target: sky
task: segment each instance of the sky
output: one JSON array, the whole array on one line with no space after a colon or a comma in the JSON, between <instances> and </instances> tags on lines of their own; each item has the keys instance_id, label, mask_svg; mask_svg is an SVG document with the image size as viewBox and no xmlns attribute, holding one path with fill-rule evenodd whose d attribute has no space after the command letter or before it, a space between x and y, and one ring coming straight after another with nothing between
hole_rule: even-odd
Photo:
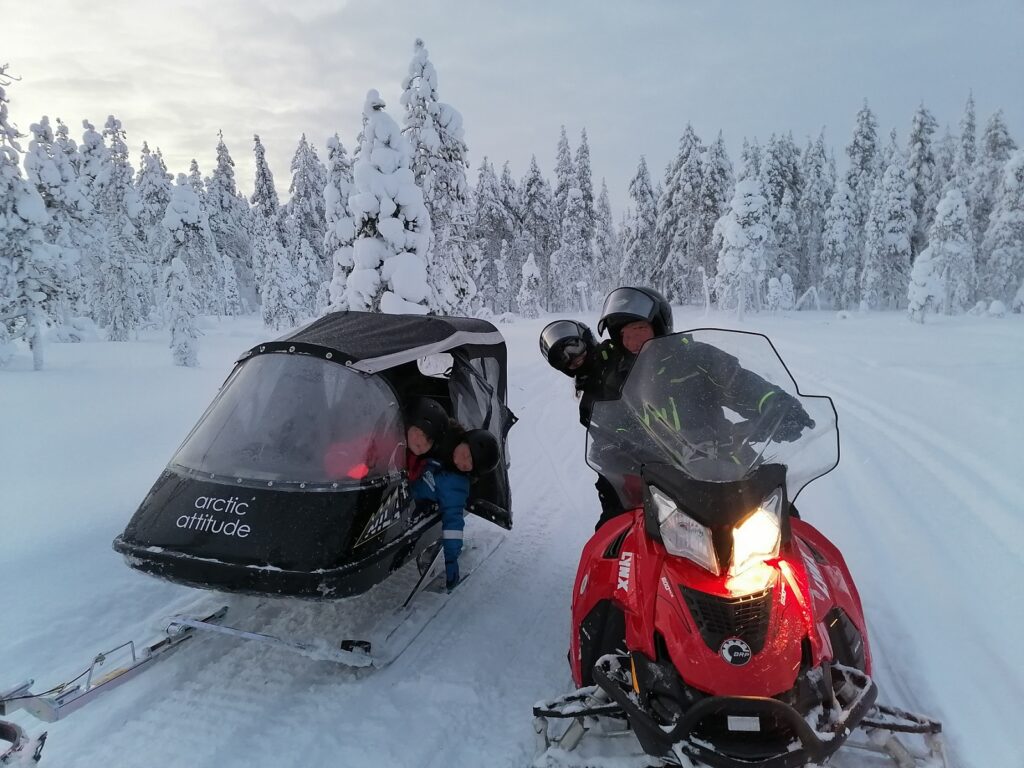
<instances>
[{"instance_id":1,"label":"sky","mask_svg":"<svg viewBox=\"0 0 1024 768\"><path fill-rule=\"evenodd\" d=\"M417 36L424 39L438 73L440 98L463 112L473 182L483 155L521 177L535 153L544 173L552 175L560 126L565 125L574 151L582 128L587 129L596 189L605 177L616 213L627 203L627 188L642 153L657 181L688 121L707 142L721 130L735 163L744 135L766 140L772 132L792 131L799 145L823 128L841 166L856 112L867 97L885 137L893 126L904 143L913 111L922 101L955 132L969 91L977 102L979 135L991 111L1002 107L1012 135L1024 145L1024 48L1019 39L1024 23L1023 0L880 0L783 2L673 0L619 3L578 0L543 1L365 0L168 0L164 2L54 0L0 13L0 57L21 80L8 87L12 119L24 131L43 114L62 118L80 138L83 117L101 127L109 113L122 119L135 165L143 140L161 148L172 172L186 172L193 156L205 174L212 169L219 129L234 157L240 190L252 193L252 135L259 132L280 193L287 197L290 159L303 132L325 160L324 140L336 131L351 152L367 89L379 89L393 118L401 122L400 92Z\"/></svg>"}]
</instances>

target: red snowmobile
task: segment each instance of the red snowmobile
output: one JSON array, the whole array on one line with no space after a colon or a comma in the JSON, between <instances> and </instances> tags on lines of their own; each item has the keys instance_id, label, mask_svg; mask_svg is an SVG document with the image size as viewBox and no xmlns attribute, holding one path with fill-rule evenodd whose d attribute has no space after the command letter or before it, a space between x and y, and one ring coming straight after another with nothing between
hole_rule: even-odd
<instances>
[{"instance_id":1,"label":"red snowmobile","mask_svg":"<svg viewBox=\"0 0 1024 768\"><path fill-rule=\"evenodd\" d=\"M584 548L574 586L569 661L577 691L534 707L539 754L536 766L601 762L627 742L635 757L637 742L649 763L730 768L790 768L824 762L845 745L886 755L900 768L946 764L939 722L878 704L866 624L857 590L841 553L820 531L798 517L792 502L806 485L838 465L839 449L835 409L829 397L802 396L767 336L719 330L699 330L653 339L640 352L617 400L596 403L588 433L588 463L613 484L628 512L601 526ZM759 377L764 392L775 391L773 408L749 399L750 383Z\"/></svg>"}]
</instances>

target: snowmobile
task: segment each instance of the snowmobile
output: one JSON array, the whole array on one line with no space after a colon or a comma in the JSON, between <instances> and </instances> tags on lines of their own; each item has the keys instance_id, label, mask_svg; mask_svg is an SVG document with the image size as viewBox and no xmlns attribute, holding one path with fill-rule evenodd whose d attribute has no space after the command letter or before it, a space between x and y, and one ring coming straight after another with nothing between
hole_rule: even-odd
<instances>
[{"instance_id":1,"label":"snowmobile","mask_svg":"<svg viewBox=\"0 0 1024 768\"><path fill-rule=\"evenodd\" d=\"M587 764L595 755L624 754L649 764L735 768L792 768L827 762L840 748L868 750L902 767L946 765L939 722L878 703L866 622L857 589L840 551L792 506L802 488L839 464L839 441L835 408L829 397L802 395L768 337L752 333L701 329L653 339L639 353L617 399L596 403L588 432L587 463L611 482L628 512L600 526L583 550L573 590L570 665L576 691L534 706L539 766ZM757 375L785 408L743 401L734 382ZM699 345L714 347L715 369L692 363Z\"/></svg>"},{"instance_id":2,"label":"snowmobile","mask_svg":"<svg viewBox=\"0 0 1024 768\"><path fill-rule=\"evenodd\" d=\"M20 707L44 721L55 721L171 653L201 630L256 641L316 658L358 667L381 666L393 660L445 604L440 513L433 507L414 504L409 492L402 404L430 396L466 427L487 429L497 437L502 458L494 470L475 479L466 511L510 531L512 524L506 435L517 419L506 404L506 350L503 337L493 325L480 319L334 312L278 340L261 343L241 355L209 407L172 457L113 546L133 569L184 585L225 593L330 601L358 596L381 584L408 563L415 563L418 575L403 602L375 621L371 639L339 638L331 644L303 642L223 625L227 607L199 614L172 616L157 641L137 648L133 642L100 654L80 677L37 695L30 690L32 681L0 693L0 716ZM496 532L468 542L460 561L464 579L504 538ZM13 723L0 722L0 737L23 753L31 744ZM126 661L109 673L102 666L117 651Z\"/></svg>"}]
</instances>

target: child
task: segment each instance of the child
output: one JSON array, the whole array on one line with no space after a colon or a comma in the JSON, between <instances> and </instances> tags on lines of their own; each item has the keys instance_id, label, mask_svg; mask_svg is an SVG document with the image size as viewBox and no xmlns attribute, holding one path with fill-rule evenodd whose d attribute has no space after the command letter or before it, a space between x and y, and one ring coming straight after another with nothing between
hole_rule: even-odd
<instances>
[{"instance_id":1,"label":"child","mask_svg":"<svg viewBox=\"0 0 1024 768\"><path fill-rule=\"evenodd\" d=\"M472 481L494 469L501 458L496 438L487 430L477 429L468 431L452 420L448 426L446 439L428 460L425 470L412 486L412 495L417 500L437 503L442 517L442 542L446 572L446 587L450 592L460 581L458 559L463 546L464 515Z\"/></svg>"}]
</instances>

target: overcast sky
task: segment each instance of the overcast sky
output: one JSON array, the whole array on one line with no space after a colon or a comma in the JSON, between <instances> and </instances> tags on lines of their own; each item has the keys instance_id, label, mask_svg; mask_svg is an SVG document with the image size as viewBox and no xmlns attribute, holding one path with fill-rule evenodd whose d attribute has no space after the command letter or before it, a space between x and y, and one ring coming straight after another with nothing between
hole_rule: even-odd
<instances>
[{"instance_id":1,"label":"overcast sky","mask_svg":"<svg viewBox=\"0 0 1024 768\"><path fill-rule=\"evenodd\" d=\"M551 176L559 126L566 125L574 150L582 127L588 130L596 187L605 176L618 214L641 153L659 179L688 120L707 141L722 129L734 161L743 137L792 130L799 144L824 125L841 165L856 111L866 96L879 118L884 136L895 125L904 142L914 107L923 100L944 126L956 127L970 89L977 101L979 134L992 110L1001 107L1017 143L1024 143L1024 0L880 0L784 2L667 0L663 2L387 0L177 0L170 2L52 0L4 10L0 32L0 60L23 79L8 88L14 122L24 131L43 114L64 119L80 139L82 117L101 127L108 113L122 118L135 165L143 139L161 148L172 172L184 172L194 156L205 174L212 168L218 128L223 130L243 193L252 193L252 133L260 133L280 192L287 195L289 162L301 133L306 133L324 160L324 138L337 131L351 152L366 90L379 89L393 118L401 122L400 89L417 35L424 39L439 76L439 96L463 112L473 180L484 154L499 165L508 159L518 179L535 152L544 172Z\"/></svg>"}]
</instances>

